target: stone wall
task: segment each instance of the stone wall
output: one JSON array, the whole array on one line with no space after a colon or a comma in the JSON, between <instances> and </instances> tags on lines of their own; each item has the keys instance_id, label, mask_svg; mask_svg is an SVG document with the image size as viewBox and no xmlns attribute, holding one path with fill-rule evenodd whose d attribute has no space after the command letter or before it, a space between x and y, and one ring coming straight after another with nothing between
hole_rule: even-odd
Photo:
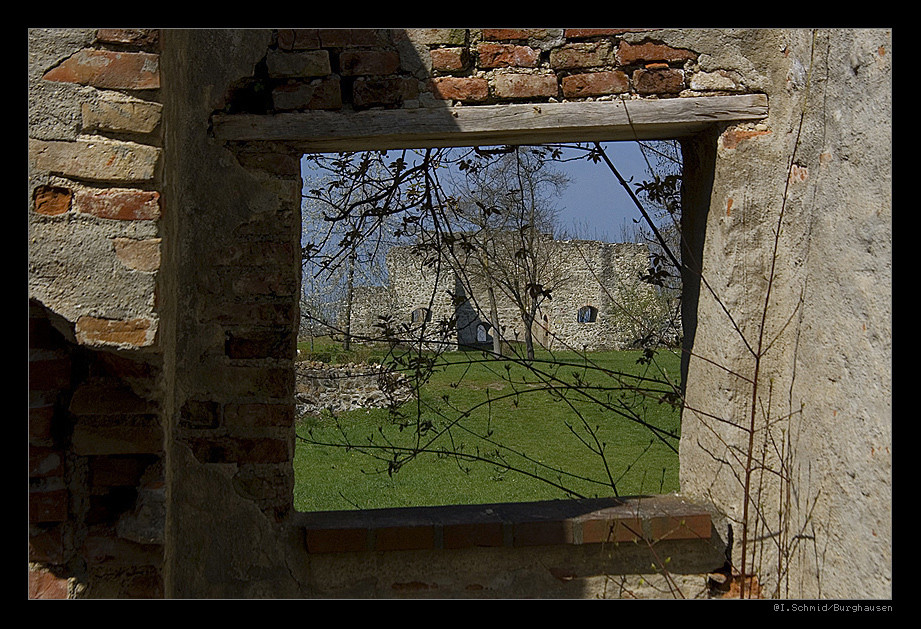
<instances>
[{"instance_id":1,"label":"stone wall","mask_svg":"<svg viewBox=\"0 0 921 629\"><path fill-rule=\"evenodd\" d=\"M299 415L307 413L315 414L325 411L338 412L369 408L382 408L400 405L414 397L407 380L400 374L374 364L351 364L339 365L302 361L295 365L297 411Z\"/></svg>"},{"instance_id":2,"label":"stone wall","mask_svg":"<svg viewBox=\"0 0 921 629\"><path fill-rule=\"evenodd\" d=\"M632 346L652 332L661 333L661 321L667 319L669 307L656 299L655 289L640 278L649 271L649 255L646 245L569 240L553 241L548 239L543 246L548 262L543 279L552 296L540 305L533 330L535 343L548 349L621 349ZM452 348L491 343L494 332L490 323L487 283L474 263L453 262L445 255L436 266L409 247L394 247L387 254L389 285L385 287L364 287L354 298L352 333L366 340L384 339L382 320L390 321L394 337L414 339L421 336L436 346L443 343ZM501 339L506 342L524 342L524 325L517 305L499 285L495 285ZM430 320L425 327L413 324L413 314L421 308L427 310ZM587 307L594 309L593 321L579 321L579 311ZM678 341L680 330L670 334L664 329L665 334L655 334L658 340Z\"/></svg>"},{"instance_id":3,"label":"stone wall","mask_svg":"<svg viewBox=\"0 0 921 629\"><path fill-rule=\"evenodd\" d=\"M263 100L247 99L250 111L289 111L293 110L389 107L433 107L446 100L482 105L500 102L601 98L622 94L642 96L672 96L687 92L718 93L746 91L745 78L738 70L701 68L695 50L645 40L644 29L517 29L495 28L491 29L408 29L404 30L342 29L280 29L265 60L264 74L257 78L266 89Z\"/></svg>"}]
</instances>

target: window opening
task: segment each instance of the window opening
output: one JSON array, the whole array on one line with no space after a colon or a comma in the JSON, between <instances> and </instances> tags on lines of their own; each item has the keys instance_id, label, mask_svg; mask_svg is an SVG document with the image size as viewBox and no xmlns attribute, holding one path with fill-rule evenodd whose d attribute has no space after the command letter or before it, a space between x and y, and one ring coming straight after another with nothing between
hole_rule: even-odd
<instances>
[{"instance_id":1,"label":"window opening","mask_svg":"<svg viewBox=\"0 0 921 629\"><path fill-rule=\"evenodd\" d=\"M590 306L584 306L579 309L577 318L578 322L583 323L592 323L596 321L597 315L597 308Z\"/></svg>"},{"instance_id":2,"label":"window opening","mask_svg":"<svg viewBox=\"0 0 921 629\"><path fill-rule=\"evenodd\" d=\"M640 186L653 175L681 174L677 143L629 143L474 147L304 155L303 208L304 285L299 360L326 359L328 375L337 375L335 390L298 393L295 506L298 511L521 501L676 491L680 413L675 402L681 389L679 281L664 268L662 252L619 182L596 156L599 149L620 165L629 151L638 165L630 177L636 196L654 196ZM680 206L650 208L661 232L677 239ZM611 324L589 333L579 323L598 321L600 310ZM578 303L588 290L598 297L594 305ZM397 313L410 311L409 322Z\"/></svg>"},{"instance_id":3,"label":"window opening","mask_svg":"<svg viewBox=\"0 0 921 629\"><path fill-rule=\"evenodd\" d=\"M411 322L415 324L431 321L431 312L428 308L424 308L420 307L412 311L411 316Z\"/></svg>"}]
</instances>

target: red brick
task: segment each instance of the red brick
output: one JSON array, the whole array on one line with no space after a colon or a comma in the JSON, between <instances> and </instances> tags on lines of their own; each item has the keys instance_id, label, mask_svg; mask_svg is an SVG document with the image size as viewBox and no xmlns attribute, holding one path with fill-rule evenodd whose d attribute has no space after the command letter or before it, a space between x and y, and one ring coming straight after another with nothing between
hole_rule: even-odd
<instances>
[{"instance_id":1,"label":"red brick","mask_svg":"<svg viewBox=\"0 0 921 629\"><path fill-rule=\"evenodd\" d=\"M314 49L319 48L320 44L319 32L318 29L278 29L278 47L284 50L293 50Z\"/></svg>"},{"instance_id":2,"label":"red brick","mask_svg":"<svg viewBox=\"0 0 921 629\"><path fill-rule=\"evenodd\" d=\"M64 564L64 525L56 525L49 527L30 527L28 561L50 564Z\"/></svg>"},{"instance_id":3,"label":"red brick","mask_svg":"<svg viewBox=\"0 0 921 629\"><path fill-rule=\"evenodd\" d=\"M67 82L107 89L123 89L136 90L159 89L160 85L158 64L159 55L140 52L119 52L86 49L76 53L57 66L46 73L43 78L50 81Z\"/></svg>"},{"instance_id":4,"label":"red brick","mask_svg":"<svg viewBox=\"0 0 921 629\"><path fill-rule=\"evenodd\" d=\"M160 247L161 239L157 238L153 239L138 240L127 238L114 238L113 243L116 256L122 264L131 269L144 272L152 272L158 270L160 265Z\"/></svg>"},{"instance_id":5,"label":"red brick","mask_svg":"<svg viewBox=\"0 0 921 629\"><path fill-rule=\"evenodd\" d=\"M662 62L682 62L688 60L693 60L697 58L697 54L690 50L673 48L667 45L651 43L633 44L626 42L621 42L616 53L616 58L621 65L629 65L639 63Z\"/></svg>"},{"instance_id":6,"label":"red brick","mask_svg":"<svg viewBox=\"0 0 921 629\"><path fill-rule=\"evenodd\" d=\"M89 525L113 525L122 516L135 507L137 495L136 489L129 487L116 487L100 488L96 487L94 493L89 496L86 502L88 506L84 516L84 521Z\"/></svg>"},{"instance_id":7,"label":"red brick","mask_svg":"<svg viewBox=\"0 0 921 629\"><path fill-rule=\"evenodd\" d=\"M156 403L151 402L137 395L128 386L114 378L106 379L101 378L86 382L78 386L71 398L69 410L72 414L85 416L98 415L111 415L120 416L128 414L135 415L155 415L158 409Z\"/></svg>"},{"instance_id":8,"label":"red brick","mask_svg":"<svg viewBox=\"0 0 921 629\"><path fill-rule=\"evenodd\" d=\"M143 473L149 465L149 459L123 456L95 456L89 462L91 484L95 487L136 487L139 483Z\"/></svg>"},{"instance_id":9,"label":"red brick","mask_svg":"<svg viewBox=\"0 0 921 629\"><path fill-rule=\"evenodd\" d=\"M493 29L483 29L483 39L496 41L499 40L520 40L527 39L533 35L541 36L545 34L545 30L533 29L491 28Z\"/></svg>"},{"instance_id":10,"label":"red brick","mask_svg":"<svg viewBox=\"0 0 921 629\"><path fill-rule=\"evenodd\" d=\"M274 108L281 110L294 110L298 109L321 110L341 109L342 105L341 83L338 77L311 81L307 83L298 83L279 86L274 89L272 95Z\"/></svg>"},{"instance_id":11,"label":"red brick","mask_svg":"<svg viewBox=\"0 0 921 629\"><path fill-rule=\"evenodd\" d=\"M435 97L447 100L469 101L473 102L486 100L489 95L488 84L486 80L481 78L469 78L441 77L432 80L432 86Z\"/></svg>"},{"instance_id":12,"label":"red brick","mask_svg":"<svg viewBox=\"0 0 921 629\"><path fill-rule=\"evenodd\" d=\"M29 490L29 517L30 523L62 522L67 521L68 515L69 492L65 489L57 489L53 490Z\"/></svg>"},{"instance_id":13,"label":"red brick","mask_svg":"<svg viewBox=\"0 0 921 629\"><path fill-rule=\"evenodd\" d=\"M266 60L269 76L273 78L322 77L331 74L330 56L327 50L314 50L303 52L289 52L277 50L270 50Z\"/></svg>"},{"instance_id":14,"label":"red brick","mask_svg":"<svg viewBox=\"0 0 921 629\"><path fill-rule=\"evenodd\" d=\"M711 536L711 518L706 514L693 514L684 516L662 516L650 518L647 523L649 540L653 542L664 540L695 539L702 539L709 540Z\"/></svg>"},{"instance_id":15,"label":"red brick","mask_svg":"<svg viewBox=\"0 0 921 629\"><path fill-rule=\"evenodd\" d=\"M550 58L550 66L555 69L577 69L612 65L614 61L614 55L612 47L607 41L587 43L575 43L566 45L551 51Z\"/></svg>"},{"instance_id":16,"label":"red brick","mask_svg":"<svg viewBox=\"0 0 921 629\"><path fill-rule=\"evenodd\" d=\"M406 550L424 550L434 548L434 526L429 524L424 526L404 526L379 528L375 532L375 539L374 550L379 551Z\"/></svg>"},{"instance_id":17,"label":"red brick","mask_svg":"<svg viewBox=\"0 0 921 629\"><path fill-rule=\"evenodd\" d=\"M642 522L638 519L589 519L582 522L582 543L597 543L635 541L642 537Z\"/></svg>"},{"instance_id":18,"label":"red brick","mask_svg":"<svg viewBox=\"0 0 921 629\"><path fill-rule=\"evenodd\" d=\"M353 552L368 550L368 540L369 532L365 529L308 529L305 534L307 550L310 553Z\"/></svg>"},{"instance_id":19,"label":"red brick","mask_svg":"<svg viewBox=\"0 0 921 629\"><path fill-rule=\"evenodd\" d=\"M71 382L71 360L65 356L58 358L52 358L44 360L29 360L29 389L33 391L44 390L60 390L68 388Z\"/></svg>"},{"instance_id":20,"label":"red brick","mask_svg":"<svg viewBox=\"0 0 921 629\"><path fill-rule=\"evenodd\" d=\"M221 411L219 403L213 401L187 400L182 406L180 413L179 426L186 429L195 429L216 428L221 425Z\"/></svg>"},{"instance_id":21,"label":"red brick","mask_svg":"<svg viewBox=\"0 0 921 629\"><path fill-rule=\"evenodd\" d=\"M638 69L633 74L633 82L635 90L641 94L676 94L685 88L683 74L680 70L672 69Z\"/></svg>"},{"instance_id":22,"label":"red brick","mask_svg":"<svg viewBox=\"0 0 921 629\"><path fill-rule=\"evenodd\" d=\"M506 74L495 77L496 96L502 98L529 98L554 97L558 95L557 79L555 75Z\"/></svg>"},{"instance_id":23,"label":"red brick","mask_svg":"<svg viewBox=\"0 0 921 629\"><path fill-rule=\"evenodd\" d=\"M132 189L107 189L98 191L86 190L77 192L74 199L74 209L79 212L90 214L101 218L117 220L155 220L160 216L159 203L159 193L154 191L147 191Z\"/></svg>"},{"instance_id":24,"label":"red brick","mask_svg":"<svg viewBox=\"0 0 921 629\"><path fill-rule=\"evenodd\" d=\"M478 547L502 547L504 543L503 526L499 521L492 523L480 523L443 525L443 547L447 549Z\"/></svg>"},{"instance_id":25,"label":"red brick","mask_svg":"<svg viewBox=\"0 0 921 629\"><path fill-rule=\"evenodd\" d=\"M28 598L32 600L41 600L68 599L68 583L67 579L58 577L48 571L40 570L29 570L28 583Z\"/></svg>"},{"instance_id":26,"label":"red brick","mask_svg":"<svg viewBox=\"0 0 921 629\"><path fill-rule=\"evenodd\" d=\"M130 101L111 99L99 99L81 104L82 130L89 132L102 130L107 131L137 133L145 134L153 132L159 127L162 116L162 106L158 103L139 101Z\"/></svg>"},{"instance_id":27,"label":"red brick","mask_svg":"<svg viewBox=\"0 0 921 629\"><path fill-rule=\"evenodd\" d=\"M157 377L159 373L159 368L141 358L132 359L127 355L119 355L108 352L103 352L96 357L94 366L99 377L105 377L121 379L152 379Z\"/></svg>"},{"instance_id":28,"label":"red brick","mask_svg":"<svg viewBox=\"0 0 921 629\"><path fill-rule=\"evenodd\" d=\"M66 188L53 186L40 186L33 192L34 211L39 214L51 216L63 214L70 210L72 201L73 194L71 190Z\"/></svg>"},{"instance_id":29,"label":"red brick","mask_svg":"<svg viewBox=\"0 0 921 629\"><path fill-rule=\"evenodd\" d=\"M623 34L627 32L641 31L646 29L612 28L578 28L574 29L565 29L564 34L566 38L579 38L605 36L611 36Z\"/></svg>"},{"instance_id":30,"label":"red brick","mask_svg":"<svg viewBox=\"0 0 921 629\"><path fill-rule=\"evenodd\" d=\"M152 345L151 330L151 320L144 318L139 318L128 320L103 319L92 317L82 316L77 321L75 328L78 343L89 345L128 345L138 347Z\"/></svg>"},{"instance_id":31,"label":"red brick","mask_svg":"<svg viewBox=\"0 0 921 629\"><path fill-rule=\"evenodd\" d=\"M96 40L101 42L141 46L156 46L159 42L159 29L139 29L115 28L113 29L98 29L96 35Z\"/></svg>"},{"instance_id":32,"label":"red brick","mask_svg":"<svg viewBox=\"0 0 921 629\"><path fill-rule=\"evenodd\" d=\"M390 106L399 105L408 100L412 100L418 98L418 80L410 78L394 77L387 77L383 78L371 78L357 80L353 85L352 91L353 95L353 104L357 107Z\"/></svg>"},{"instance_id":33,"label":"red brick","mask_svg":"<svg viewBox=\"0 0 921 629\"><path fill-rule=\"evenodd\" d=\"M387 42L378 31L374 29L319 29L318 32L322 47L372 46L381 45Z\"/></svg>"},{"instance_id":34,"label":"red brick","mask_svg":"<svg viewBox=\"0 0 921 629\"><path fill-rule=\"evenodd\" d=\"M433 71L456 71L465 69L469 63L468 52L466 48L454 47L456 48L441 48L430 50Z\"/></svg>"},{"instance_id":35,"label":"red brick","mask_svg":"<svg viewBox=\"0 0 921 629\"><path fill-rule=\"evenodd\" d=\"M293 425L295 410L293 406L288 404L274 404L252 403L245 404L231 403L224 406L224 416L227 427L251 426L266 427L287 427Z\"/></svg>"},{"instance_id":36,"label":"red brick","mask_svg":"<svg viewBox=\"0 0 921 629\"><path fill-rule=\"evenodd\" d=\"M288 442L280 439L260 438L245 438L223 437L219 438L198 437L187 440L196 458L203 463L282 463L290 459Z\"/></svg>"},{"instance_id":37,"label":"red brick","mask_svg":"<svg viewBox=\"0 0 921 629\"><path fill-rule=\"evenodd\" d=\"M350 50L340 53L339 58L340 73L344 76L379 75L386 75L395 73L400 67L399 55L394 51L378 51Z\"/></svg>"},{"instance_id":38,"label":"red brick","mask_svg":"<svg viewBox=\"0 0 921 629\"><path fill-rule=\"evenodd\" d=\"M325 79L313 84L314 89L313 96L307 104L307 109L342 109L342 89L338 77L330 79Z\"/></svg>"},{"instance_id":39,"label":"red brick","mask_svg":"<svg viewBox=\"0 0 921 629\"><path fill-rule=\"evenodd\" d=\"M74 452L79 455L87 456L94 455L154 454L160 454L163 450L163 430L157 426L100 426L81 422L75 426L72 439Z\"/></svg>"},{"instance_id":40,"label":"red brick","mask_svg":"<svg viewBox=\"0 0 921 629\"><path fill-rule=\"evenodd\" d=\"M629 78L623 71L608 71L578 74L563 77L561 84L563 95L570 98L593 96L622 93L629 91Z\"/></svg>"},{"instance_id":41,"label":"red brick","mask_svg":"<svg viewBox=\"0 0 921 629\"><path fill-rule=\"evenodd\" d=\"M533 48L525 46L506 44L483 43L478 46L477 51L480 67L486 68L507 67L537 67L539 63L539 51Z\"/></svg>"},{"instance_id":42,"label":"red brick","mask_svg":"<svg viewBox=\"0 0 921 629\"><path fill-rule=\"evenodd\" d=\"M201 377L210 382L223 386L227 382L234 382L236 394L241 397L252 396L257 396L261 399L268 402L286 398L294 393L294 374L293 369L281 367L254 366L227 361L222 358L215 357L200 364Z\"/></svg>"},{"instance_id":43,"label":"red brick","mask_svg":"<svg viewBox=\"0 0 921 629\"><path fill-rule=\"evenodd\" d=\"M735 149L741 141L755 137L772 133L768 130L751 130L731 128L722 134L721 139L722 146L727 149Z\"/></svg>"},{"instance_id":44,"label":"red brick","mask_svg":"<svg viewBox=\"0 0 921 629\"><path fill-rule=\"evenodd\" d=\"M570 544L574 543L573 526L573 521L559 520L551 521L521 522L514 524L514 546L519 547L526 546Z\"/></svg>"},{"instance_id":45,"label":"red brick","mask_svg":"<svg viewBox=\"0 0 921 629\"><path fill-rule=\"evenodd\" d=\"M30 446L29 451L29 475L33 478L63 477L64 472L63 459L63 453L59 450L54 448L34 446Z\"/></svg>"},{"instance_id":46,"label":"red brick","mask_svg":"<svg viewBox=\"0 0 921 629\"><path fill-rule=\"evenodd\" d=\"M44 405L29 408L29 439L30 443L50 443L53 439L52 427L54 422L55 411L53 405Z\"/></svg>"},{"instance_id":47,"label":"red brick","mask_svg":"<svg viewBox=\"0 0 921 629\"><path fill-rule=\"evenodd\" d=\"M437 46L441 45L454 46L464 46L467 42L467 37L468 33L467 29L435 28L410 28L392 31L394 41L408 41L429 46Z\"/></svg>"},{"instance_id":48,"label":"red brick","mask_svg":"<svg viewBox=\"0 0 921 629\"><path fill-rule=\"evenodd\" d=\"M29 159L31 167L39 171L58 174L76 179L101 182L139 182L152 181L155 177L162 152L162 148L138 143L106 139L81 137L73 141L52 141L29 139Z\"/></svg>"}]
</instances>

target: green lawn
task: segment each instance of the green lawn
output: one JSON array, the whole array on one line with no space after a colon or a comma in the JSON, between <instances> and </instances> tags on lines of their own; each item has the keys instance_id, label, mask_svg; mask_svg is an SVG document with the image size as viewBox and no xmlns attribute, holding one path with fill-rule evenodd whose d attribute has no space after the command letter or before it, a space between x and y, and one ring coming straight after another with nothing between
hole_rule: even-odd
<instances>
[{"instance_id":1,"label":"green lawn","mask_svg":"<svg viewBox=\"0 0 921 629\"><path fill-rule=\"evenodd\" d=\"M299 419L297 430L299 437L295 457L295 509L305 511L526 501L582 496L604 496L670 492L678 490L678 457L679 411L659 399L669 387L640 379L618 377L616 371L663 380L663 370L671 381L678 382L679 359L665 349L657 353L653 364L638 364L639 351L594 352L587 355L538 353L532 371L512 362L485 358L481 352L454 352L442 355L416 401L405 404L397 415L378 409Z\"/></svg>"}]
</instances>

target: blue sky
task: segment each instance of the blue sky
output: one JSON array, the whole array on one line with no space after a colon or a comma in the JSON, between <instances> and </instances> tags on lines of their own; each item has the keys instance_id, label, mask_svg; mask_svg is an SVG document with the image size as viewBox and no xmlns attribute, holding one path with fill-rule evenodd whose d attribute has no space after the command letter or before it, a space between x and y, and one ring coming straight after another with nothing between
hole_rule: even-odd
<instances>
[{"instance_id":1,"label":"blue sky","mask_svg":"<svg viewBox=\"0 0 921 629\"><path fill-rule=\"evenodd\" d=\"M622 223L640 217L639 212L617 179L603 162L595 163L582 159L577 161L561 163L561 168L571 176L572 182L558 202L560 208L559 223L563 229L578 228L576 236L620 241ZM636 182L648 178L648 168L636 142L617 142L604 144L606 152L622 176L629 181L632 176Z\"/></svg>"},{"instance_id":2,"label":"blue sky","mask_svg":"<svg viewBox=\"0 0 921 629\"><path fill-rule=\"evenodd\" d=\"M571 182L557 203L559 208L558 223L561 231L565 231L571 237L605 240L613 242L621 241L625 223L629 224L639 217L639 213L629 196L614 175L603 162L594 163L586 159L560 162L558 166L571 177ZM603 145L609 157L624 178L638 182L648 178L649 173L647 164L637 142L611 142ZM564 154L571 157L585 154L575 151Z\"/></svg>"}]
</instances>

